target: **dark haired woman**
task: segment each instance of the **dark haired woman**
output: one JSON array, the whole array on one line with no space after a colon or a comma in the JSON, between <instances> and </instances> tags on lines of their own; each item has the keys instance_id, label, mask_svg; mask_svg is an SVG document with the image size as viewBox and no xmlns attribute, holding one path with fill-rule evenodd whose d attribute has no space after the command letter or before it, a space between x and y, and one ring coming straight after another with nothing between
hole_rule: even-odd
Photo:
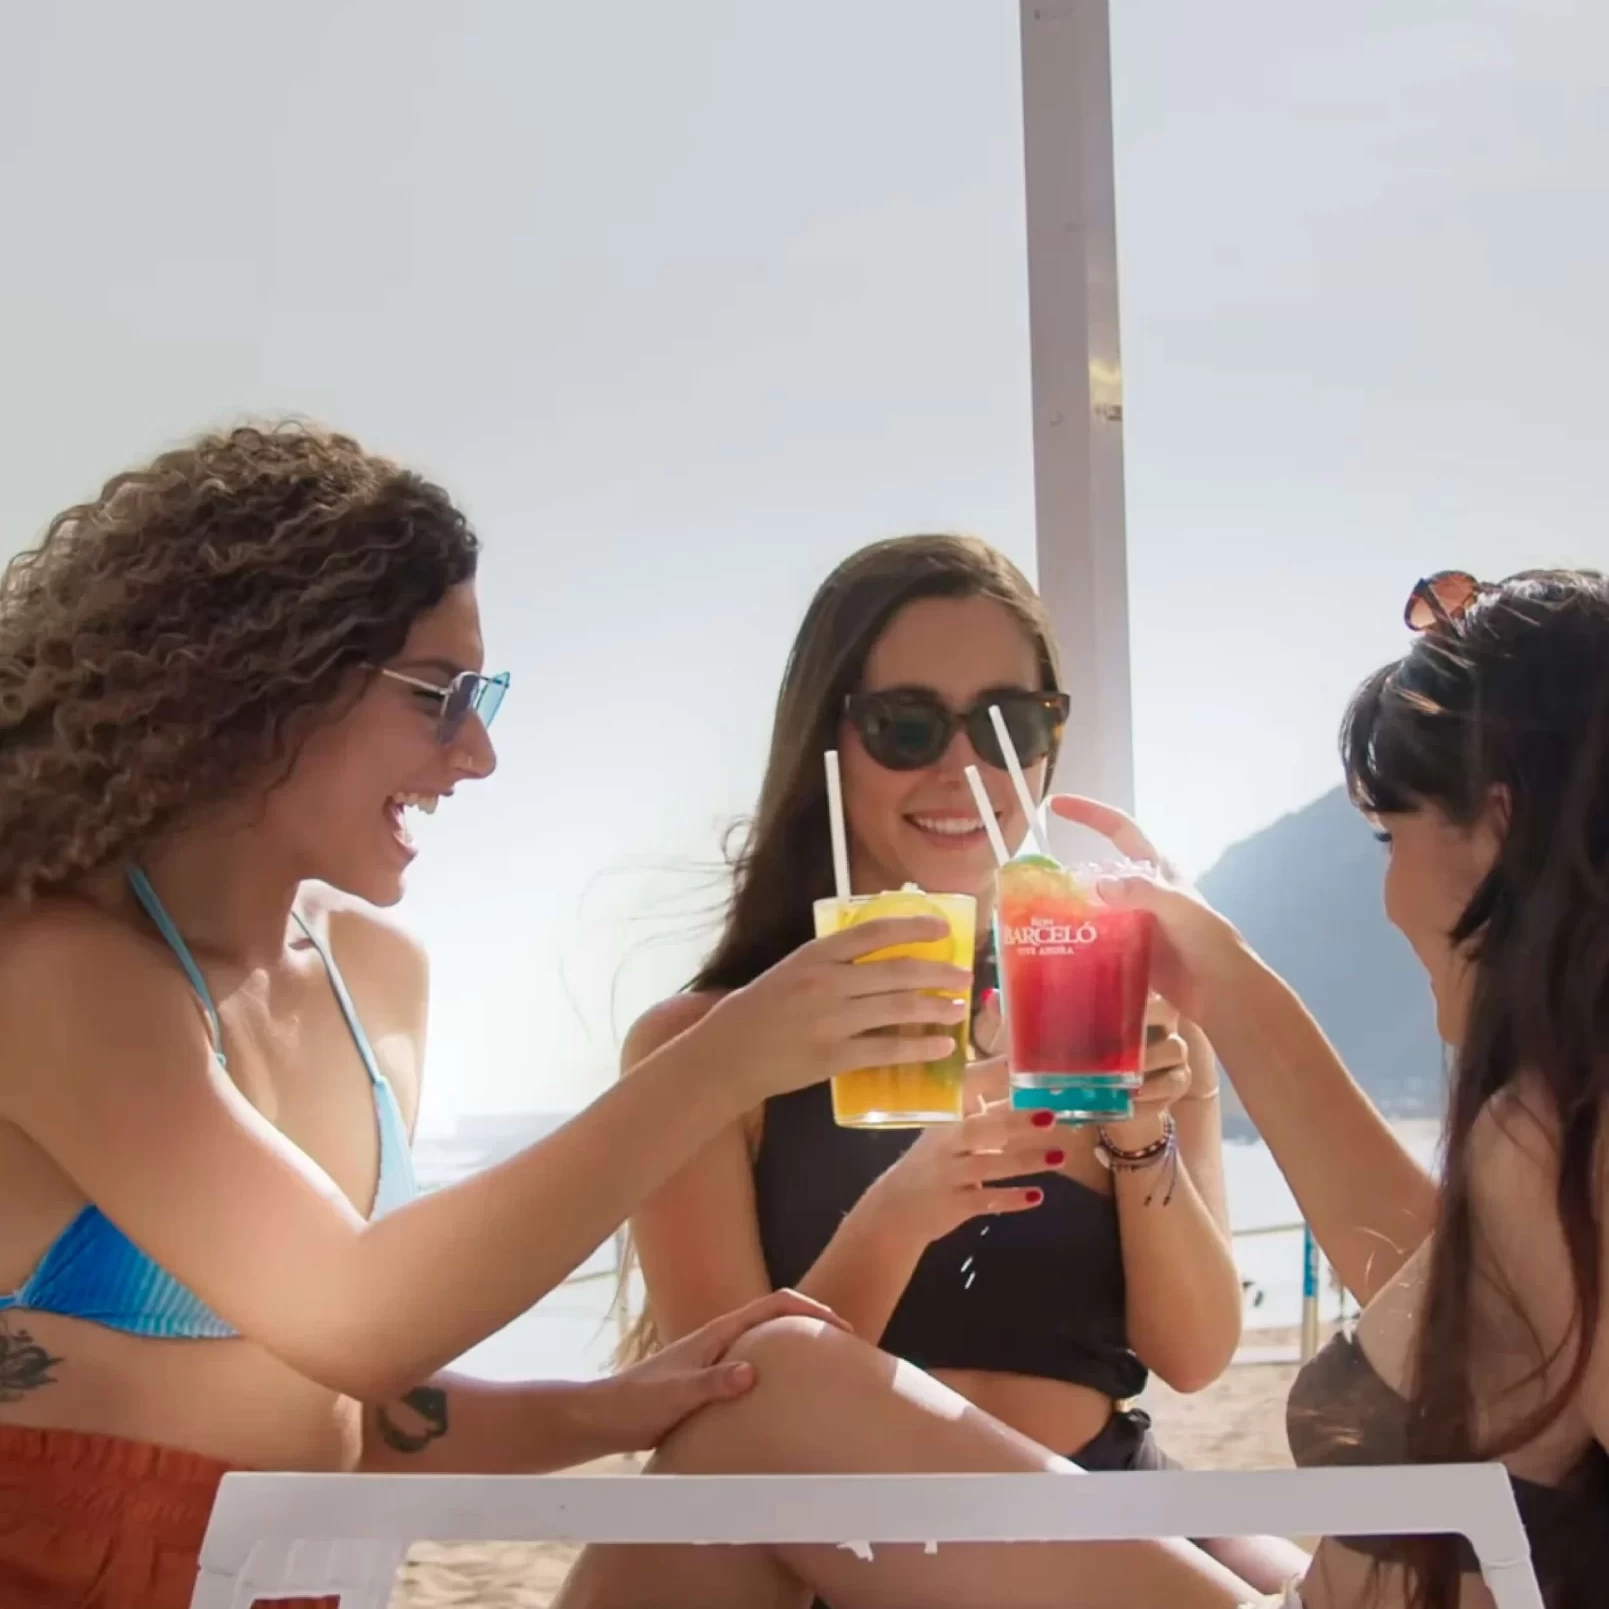
<instances>
[{"instance_id":1,"label":"dark haired woman","mask_svg":"<svg viewBox=\"0 0 1609 1609\"><path fill-rule=\"evenodd\" d=\"M748 1388L749 1367L721 1359L733 1337L771 1316L824 1310L788 1293L709 1325L645 1369L595 1385L490 1386L435 1372L553 1289L669 1173L755 1100L881 1057L865 1029L935 1017L924 986L957 992L965 972L921 961L852 966L880 937L862 929L796 951L558 1133L492 1171L416 1200L408 1150L425 1046L425 957L373 908L398 901L413 850L406 819L494 769L488 726L508 679L486 675L474 587L478 541L443 491L341 436L286 425L208 436L109 482L97 499L62 513L0 581L0 1602L8 1609L175 1609L188 1604L212 1495L224 1469L543 1469L654 1442L700 1404ZM882 935L937 935L943 924L882 923ZM916 1057L947 1054L950 1041L928 1035Z\"/></svg>"},{"instance_id":2,"label":"dark haired woman","mask_svg":"<svg viewBox=\"0 0 1609 1609\"><path fill-rule=\"evenodd\" d=\"M1343 745L1350 791L1389 845L1385 907L1425 966L1454 1064L1442 1183L1422 1171L1344 1068L1299 1000L1194 893L1169 876L1116 878L1102 897L1154 911L1165 934L1156 981L1179 1010L1205 1026L1330 1259L1365 1310L1355 1333L1336 1338L1298 1377L1287 1417L1298 1464L1500 1460L1508 1467L1548 1609L1597 1609L1609 1588L1609 1317L1604 1298L1609 1096L1609 581L1595 573L1550 570L1487 585L1453 572L1417 584L1406 611L1419 642L1363 685L1348 714ZM656 1464L671 1471L934 1467L936 1432L883 1452L892 1436L909 1434L902 1402L928 1388L853 1338L787 1320L739 1344L764 1370L760 1390L677 1431ZM577 1573L578 1602L800 1604L809 1582L862 1609L924 1600L881 1590L872 1569L841 1565L818 1549L791 1548L698 1562L698 1596L633 1591L637 1583L670 1579L659 1549L598 1551ZM1481 1609L1492 1602L1462 1542L1327 1538L1286 1602L1308 1609ZM979 1601L1049 1605L1037 1549L1021 1548ZM1144 859L1156 854L1126 816L1089 800L1061 798L1054 807ZM1216 1584L1195 1580L1162 1593L1140 1580L1102 1600L1164 1609L1213 1601ZM1067 1551L1070 1585L1105 1567L1104 1545ZM967 1570L969 1549L957 1549L930 1577L940 1583Z\"/></svg>"},{"instance_id":3,"label":"dark haired woman","mask_svg":"<svg viewBox=\"0 0 1609 1609\"><path fill-rule=\"evenodd\" d=\"M1609 1077L1609 581L1596 573L1543 570L1487 585L1454 571L1418 583L1405 611L1419 638L1409 655L1367 680L1350 709L1342 741L1350 792L1388 847L1384 905L1429 974L1441 1037L1454 1051L1440 1187L1406 1153L1287 988L1251 956L1222 919L1176 885L1123 879L1109 896L1154 910L1167 937L1169 997L1205 1023L1329 1259L1365 1310L1354 1334L1336 1338L1300 1375L1287 1419L1298 1463L1501 1460L1508 1465L1549 1609L1581 1609L1609 1601L1609 1315L1606 1304ZM1308 1609L1402 1600L1439 1609L1488 1603L1466 1549L1455 1542L1326 1541L1301 1592ZM1131 824L1087 801L1061 800L1056 807L1139 852L1147 848Z\"/></svg>"},{"instance_id":4,"label":"dark haired woman","mask_svg":"<svg viewBox=\"0 0 1609 1609\"><path fill-rule=\"evenodd\" d=\"M1136 1399L1152 1370L1182 1392L1205 1388L1228 1366L1240 1336L1242 1292L1228 1240L1214 1056L1198 1031L1169 1017L1150 1040L1148 1082L1134 1119L1101 1128L1046 1128L1005 1106L1002 1062L975 1067L969 1096L991 1104L954 1127L872 1133L836 1127L825 1085L770 1099L730 1127L633 1219L650 1301L627 1354L635 1359L767 1290L792 1286L829 1304L863 1337L924 1368L992 1415L1090 1470L1156 1469L1164 1464ZM907 884L978 899L980 994L993 982L988 923L996 865L964 769L978 763L1006 841L1019 842L1027 829L987 715L998 704L1036 794L1052 768L1067 709L1048 615L1024 576L996 550L974 538L936 534L877 542L846 559L821 586L802 623L785 672L756 820L738 868L724 934L688 991L661 1004L636 1024L624 1052L628 1070L810 936L812 901L833 892L822 750L840 748L853 889L863 895ZM1243 1578L1271 1589L1306 1562L1289 1544L1230 1541L1213 1547ZM999 1023L987 1009L974 1035L988 1049Z\"/></svg>"}]
</instances>

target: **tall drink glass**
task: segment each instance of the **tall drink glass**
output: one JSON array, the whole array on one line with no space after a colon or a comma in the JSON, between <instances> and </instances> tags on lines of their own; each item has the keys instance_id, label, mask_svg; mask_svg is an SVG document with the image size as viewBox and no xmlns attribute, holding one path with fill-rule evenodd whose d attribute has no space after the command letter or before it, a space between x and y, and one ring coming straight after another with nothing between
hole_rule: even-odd
<instances>
[{"instance_id":1,"label":"tall drink glass","mask_svg":"<svg viewBox=\"0 0 1609 1609\"><path fill-rule=\"evenodd\" d=\"M1146 1013L1155 922L1150 912L1105 907L1093 894L1103 867L1064 867L1047 857L1028 855L999 869L995 917L996 948L1008 1039L1008 1065L1013 1108L1050 1110L1065 1122L1112 1122L1133 1116L1132 1092L1142 1081Z\"/></svg>"},{"instance_id":2,"label":"tall drink glass","mask_svg":"<svg viewBox=\"0 0 1609 1609\"><path fill-rule=\"evenodd\" d=\"M958 1025L911 1025L885 1030L891 1038L954 1035L955 1051L937 1062L898 1062L896 1044L890 1043L890 1063L834 1077L831 1092L835 1123L850 1128L892 1129L918 1127L957 1121L961 1118L969 1038L968 1018ZM865 961L912 957L952 963L971 972L974 960L977 902L970 896L934 894L909 889L847 899L827 898L814 903L816 934L820 938L875 918L941 916L950 923L949 936L934 941L891 946L859 959ZM970 1009L971 985L965 992Z\"/></svg>"}]
</instances>

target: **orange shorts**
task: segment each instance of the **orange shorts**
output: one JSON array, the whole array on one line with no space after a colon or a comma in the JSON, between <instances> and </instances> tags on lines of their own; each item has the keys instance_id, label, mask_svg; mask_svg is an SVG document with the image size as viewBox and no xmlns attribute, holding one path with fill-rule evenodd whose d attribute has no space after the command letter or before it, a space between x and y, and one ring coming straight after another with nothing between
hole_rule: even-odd
<instances>
[{"instance_id":1,"label":"orange shorts","mask_svg":"<svg viewBox=\"0 0 1609 1609\"><path fill-rule=\"evenodd\" d=\"M0 1425L0 1609L189 1609L196 1582L200 1549L219 1483L231 1466L180 1450L106 1436ZM259 1600L275 1609L334 1609L337 1598Z\"/></svg>"}]
</instances>

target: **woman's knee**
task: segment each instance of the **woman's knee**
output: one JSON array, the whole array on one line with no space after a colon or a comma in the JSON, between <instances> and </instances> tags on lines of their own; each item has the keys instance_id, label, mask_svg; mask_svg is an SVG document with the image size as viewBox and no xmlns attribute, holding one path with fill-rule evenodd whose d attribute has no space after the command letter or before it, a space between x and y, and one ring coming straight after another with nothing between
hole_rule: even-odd
<instances>
[{"instance_id":1,"label":"woman's knee","mask_svg":"<svg viewBox=\"0 0 1609 1609\"><path fill-rule=\"evenodd\" d=\"M743 1333L728 1351L728 1359L746 1361L754 1367L757 1385L768 1381L778 1384L816 1376L823 1372L864 1372L877 1369L881 1364L892 1367L893 1360L859 1338L824 1321L799 1315L774 1318Z\"/></svg>"},{"instance_id":2,"label":"woman's knee","mask_svg":"<svg viewBox=\"0 0 1609 1609\"><path fill-rule=\"evenodd\" d=\"M742 1396L702 1408L685 1420L661 1444L649 1469L655 1472L759 1472L771 1467L788 1467L809 1437L800 1417L818 1412L823 1403L843 1404L857 1389L885 1388L897 1365L895 1359L829 1324L797 1315L773 1319L746 1332L727 1352L728 1359L748 1362L754 1368L755 1382Z\"/></svg>"}]
</instances>

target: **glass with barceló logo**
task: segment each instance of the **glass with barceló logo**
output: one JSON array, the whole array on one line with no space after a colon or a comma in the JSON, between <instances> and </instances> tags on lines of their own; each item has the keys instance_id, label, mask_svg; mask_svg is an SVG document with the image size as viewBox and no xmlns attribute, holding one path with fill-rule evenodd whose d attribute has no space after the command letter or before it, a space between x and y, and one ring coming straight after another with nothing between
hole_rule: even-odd
<instances>
[{"instance_id":1,"label":"glass with barcel\u00f3 logo","mask_svg":"<svg viewBox=\"0 0 1609 1609\"><path fill-rule=\"evenodd\" d=\"M1141 1084L1155 919L1149 912L1103 906L1094 892L1099 878L1119 868L1092 864L1065 866L1043 855L1024 854L999 868L994 918L997 962L1007 1033L1011 1104L1018 1110L1048 1109L1066 1123L1111 1123L1133 1115L1133 1092Z\"/></svg>"}]
</instances>

